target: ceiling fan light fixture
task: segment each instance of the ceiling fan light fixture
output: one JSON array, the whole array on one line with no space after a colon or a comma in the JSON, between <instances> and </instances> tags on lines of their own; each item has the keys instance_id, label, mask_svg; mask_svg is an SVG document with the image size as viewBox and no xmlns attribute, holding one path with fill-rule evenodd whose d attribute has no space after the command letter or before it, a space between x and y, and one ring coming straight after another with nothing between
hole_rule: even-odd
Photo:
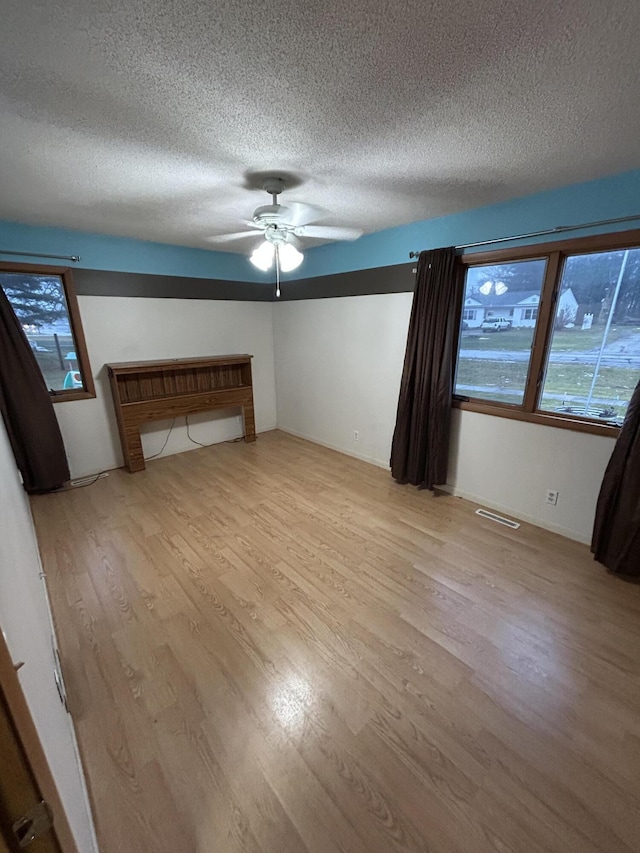
<instances>
[{"instance_id":1,"label":"ceiling fan light fixture","mask_svg":"<svg viewBox=\"0 0 640 853\"><path fill-rule=\"evenodd\" d=\"M290 243L285 242L278 245L277 249L281 268L285 272L289 272L298 268L304 259L304 255L299 251Z\"/></svg>"},{"instance_id":2,"label":"ceiling fan light fixture","mask_svg":"<svg viewBox=\"0 0 640 853\"><path fill-rule=\"evenodd\" d=\"M250 257L250 261L254 266L263 271L266 271L270 269L274 261L275 249L274 245L270 242L264 241L259 247L255 249Z\"/></svg>"}]
</instances>

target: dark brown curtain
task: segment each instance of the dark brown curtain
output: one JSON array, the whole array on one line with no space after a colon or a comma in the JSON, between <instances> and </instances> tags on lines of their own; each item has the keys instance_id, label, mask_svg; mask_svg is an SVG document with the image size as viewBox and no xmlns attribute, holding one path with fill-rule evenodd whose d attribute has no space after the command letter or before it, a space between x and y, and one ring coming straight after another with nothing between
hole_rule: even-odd
<instances>
[{"instance_id":1,"label":"dark brown curtain","mask_svg":"<svg viewBox=\"0 0 640 853\"><path fill-rule=\"evenodd\" d=\"M64 445L48 390L26 336L4 292L0 286L0 408L7 430L16 461L23 478L24 488L30 493L50 491L63 485L70 477Z\"/></svg>"},{"instance_id":2,"label":"dark brown curtain","mask_svg":"<svg viewBox=\"0 0 640 853\"><path fill-rule=\"evenodd\" d=\"M463 289L463 272L455 262L455 248L450 248L422 252L419 256L413 302L391 454L391 475L400 483L407 483L430 489L446 481L447 471L455 348L459 331Z\"/></svg>"},{"instance_id":3,"label":"dark brown curtain","mask_svg":"<svg viewBox=\"0 0 640 853\"><path fill-rule=\"evenodd\" d=\"M640 383L638 383L630 402L624 422L605 473L598 500L591 548L596 560L602 563L613 573L640 578Z\"/></svg>"}]
</instances>

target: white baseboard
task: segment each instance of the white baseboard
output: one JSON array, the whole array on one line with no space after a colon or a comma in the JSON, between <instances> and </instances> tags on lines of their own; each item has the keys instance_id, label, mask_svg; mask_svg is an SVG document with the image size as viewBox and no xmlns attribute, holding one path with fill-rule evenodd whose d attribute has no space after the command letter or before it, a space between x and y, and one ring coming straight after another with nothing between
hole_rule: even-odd
<instances>
[{"instance_id":1,"label":"white baseboard","mask_svg":"<svg viewBox=\"0 0 640 853\"><path fill-rule=\"evenodd\" d=\"M357 459L367 462L383 469L390 470L390 468L388 460L383 460L342 447L322 440L310 435L288 428L278 425L277 430L311 442Z\"/></svg>"},{"instance_id":2,"label":"white baseboard","mask_svg":"<svg viewBox=\"0 0 640 853\"><path fill-rule=\"evenodd\" d=\"M571 529L523 512L514 512L511 507L492 501L488 501L482 496L474 494L458 488L450 484L445 484L437 488L453 496L462 498L478 505L533 525L545 529L586 545L590 545L590 537Z\"/></svg>"},{"instance_id":3,"label":"white baseboard","mask_svg":"<svg viewBox=\"0 0 640 853\"><path fill-rule=\"evenodd\" d=\"M86 471L81 473L72 472L72 480L76 480L91 479L101 473L119 469L124 467L124 463L114 459L106 463L104 469ZM162 454L155 458L166 458L170 456L198 449L196 445L189 444L178 450L171 450L170 452ZM244 433L241 431L234 435L233 434L213 442L209 446L213 446L238 439L243 437ZM275 425L262 426L260 429L256 428L256 434L265 433L279 428Z\"/></svg>"},{"instance_id":4,"label":"white baseboard","mask_svg":"<svg viewBox=\"0 0 640 853\"><path fill-rule=\"evenodd\" d=\"M456 497L460 497L479 506L484 507L558 534L583 544L590 544L590 537L574 530L522 512L515 513L511 507L496 502L488 501L483 496L474 494L458 488L450 484L446 484L437 488ZM391 470L388 461L358 453L340 446L321 440L314 436L278 425L277 429L283 432L369 463L386 470Z\"/></svg>"}]
</instances>

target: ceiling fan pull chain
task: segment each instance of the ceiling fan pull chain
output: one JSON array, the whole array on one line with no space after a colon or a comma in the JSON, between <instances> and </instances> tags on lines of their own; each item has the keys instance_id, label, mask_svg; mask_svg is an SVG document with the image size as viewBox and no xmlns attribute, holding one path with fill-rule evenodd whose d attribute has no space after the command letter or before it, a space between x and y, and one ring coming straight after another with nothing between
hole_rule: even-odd
<instances>
[{"instance_id":1,"label":"ceiling fan pull chain","mask_svg":"<svg viewBox=\"0 0 640 853\"><path fill-rule=\"evenodd\" d=\"M275 246L275 254L276 276L276 298L280 298L280 265L279 246L277 243Z\"/></svg>"}]
</instances>

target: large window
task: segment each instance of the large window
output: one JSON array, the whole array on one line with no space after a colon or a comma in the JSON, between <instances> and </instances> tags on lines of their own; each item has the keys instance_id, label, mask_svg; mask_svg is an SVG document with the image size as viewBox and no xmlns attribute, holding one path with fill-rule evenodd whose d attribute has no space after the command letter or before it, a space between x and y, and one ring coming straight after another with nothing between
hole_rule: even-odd
<instances>
[{"instance_id":1,"label":"large window","mask_svg":"<svg viewBox=\"0 0 640 853\"><path fill-rule=\"evenodd\" d=\"M640 231L620 234L464 257L460 260L466 267L464 303L459 342L455 392L459 407L532 421L595 431L609 431L622 424L632 392L640 378L640 247Z\"/></svg>"},{"instance_id":2,"label":"large window","mask_svg":"<svg viewBox=\"0 0 640 853\"><path fill-rule=\"evenodd\" d=\"M33 267L26 265L1 263L0 268L0 284L25 332L51 395L54 401L73 400L96 396L70 271L54 267Z\"/></svg>"}]
</instances>

